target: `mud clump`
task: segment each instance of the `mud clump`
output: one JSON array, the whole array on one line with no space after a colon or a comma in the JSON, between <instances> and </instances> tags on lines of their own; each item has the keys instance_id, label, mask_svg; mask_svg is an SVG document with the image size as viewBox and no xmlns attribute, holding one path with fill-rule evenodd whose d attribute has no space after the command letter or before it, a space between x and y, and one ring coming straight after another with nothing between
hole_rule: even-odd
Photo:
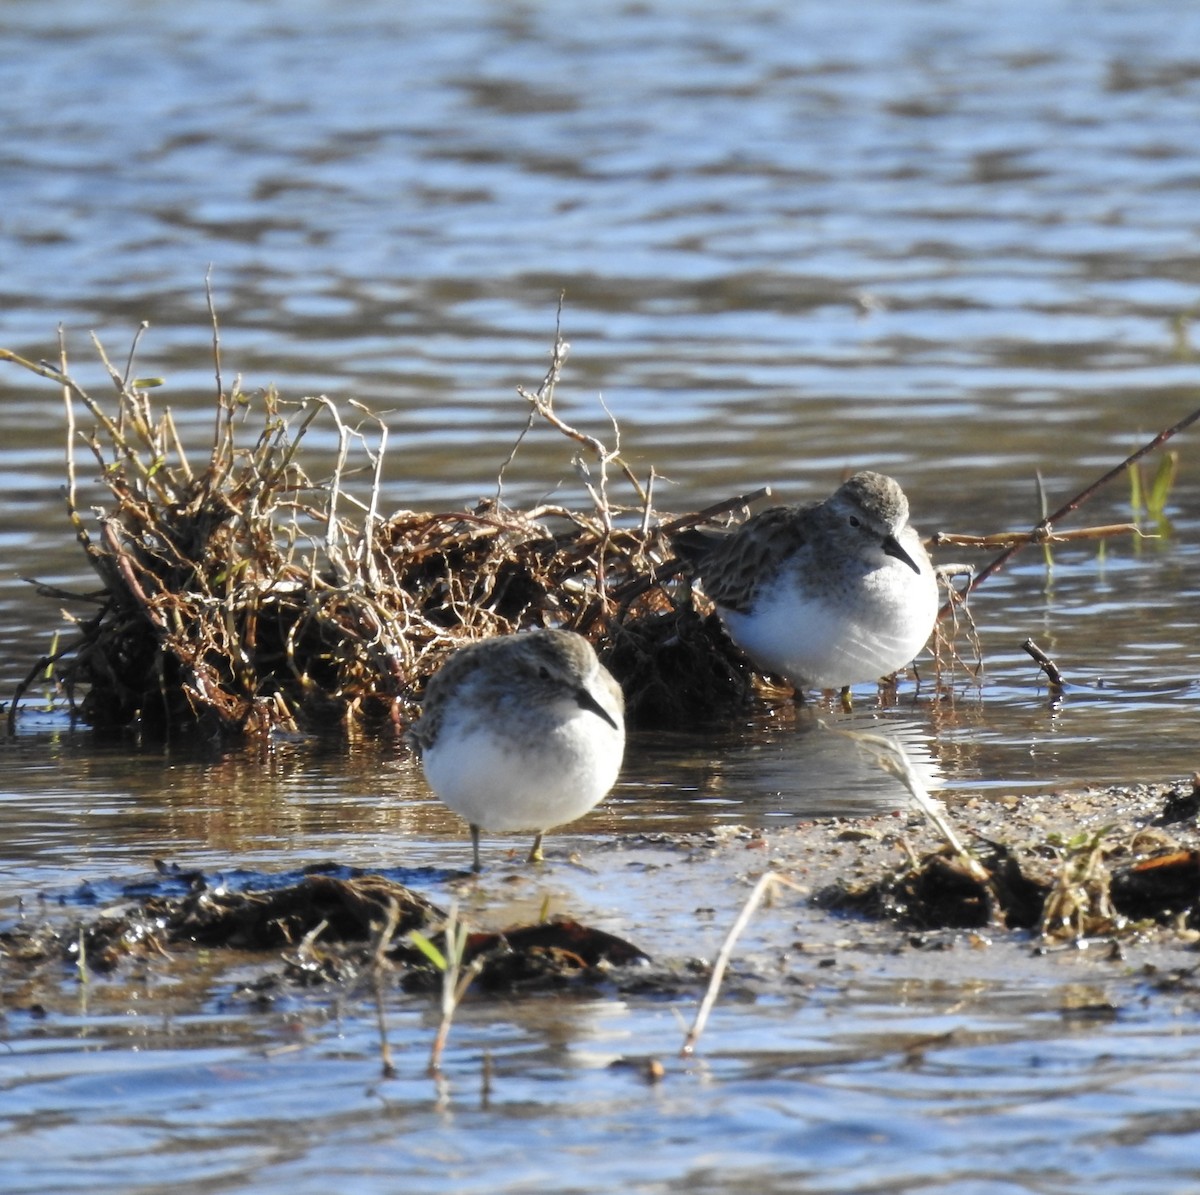
<instances>
[{"instance_id":1,"label":"mud clump","mask_svg":"<svg viewBox=\"0 0 1200 1195\"><path fill-rule=\"evenodd\" d=\"M1004 843L984 838L971 852L971 867L946 845L911 857L904 868L882 867L867 881L825 883L814 895L814 903L827 909L895 922L912 930L996 928L1034 931L1046 942L1060 942L1128 933L1156 926L1190 933L1200 930L1200 839L1195 822L1185 823L1174 814L1181 797L1179 788L1170 788L1155 798L1157 809L1094 828L1043 830L1040 838L1017 820L1009 818ZM1065 803L1058 817L1067 828L1080 804L1095 805L1087 820L1100 820L1106 813L1103 796L1089 802L1077 797ZM1111 789L1114 801L1131 796L1130 788ZM1160 828L1172 824L1174 835Z\"/></svg>"},{"instance_id":2,"label":"mud clump","mask_svg":"<svg viewBox=\"0 0 1200 1195\"><path fill-rule=\"evenodd\" d=\"M282 885L268 883L235 891L196 872L186 877L191 888L183 896L146 893L120 911L106 912L89 921L55 929L48 921L0 932L0 956L25 970L68 963L83 973L111 975L130 962L201 949L278 955L283 970L264 977L258 987L285 981L302 986L345 983L380 964L400 973L400 987L410 991L434 990L442 977L428 954L411 941L415 930L446 953L446 912L404 884L379 874L326 874L314 872ZM647 962L648 956L632 943L569 918L551 918L542 923L468 935L462 963L479 961L477 989L494 992L551 988L601 979L608 969Z\"/></svg>"}]
</instances>

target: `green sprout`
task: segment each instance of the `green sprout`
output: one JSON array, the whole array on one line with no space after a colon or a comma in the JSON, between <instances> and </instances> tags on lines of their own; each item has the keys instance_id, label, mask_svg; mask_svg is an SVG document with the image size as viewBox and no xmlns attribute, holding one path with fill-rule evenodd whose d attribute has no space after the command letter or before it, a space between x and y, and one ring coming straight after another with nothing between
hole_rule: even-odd
<instances>
[{"instance_id":1,"label":"green sprout","mask_svg":"<svg viewBox=\"0 0 1200 1195\"><path fill-rule=\"evenodd\" d=\"M1161 455L1154 473L1151 477L1139 462L1129 468L1130 486L1130 505L1134 521L1150 523L1160 536L1169 534L1170 524L1165 513L1178 473L1179 456L1177 451L1171 450Z\"/></svg>"}]
</instances>

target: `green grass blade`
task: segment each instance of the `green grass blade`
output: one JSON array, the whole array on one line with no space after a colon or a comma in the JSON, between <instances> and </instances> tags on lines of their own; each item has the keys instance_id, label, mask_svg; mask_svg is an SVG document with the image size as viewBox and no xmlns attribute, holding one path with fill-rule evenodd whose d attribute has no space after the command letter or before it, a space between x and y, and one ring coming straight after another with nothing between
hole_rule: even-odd
<instances>
[{"instance_id":1,"label":"green grass blade","mask_svg":"<svg viewBox=\"0 0 1200 1195\"><path fill-rule=\"evenodd\" d=\"M442 952L432 941L415 929L409 932L409 939L412 943L438 970L445 972L449 966L447 960Z\"/></svg>"},{"instance_id":2,"label":"green grass blade","mask_svg":"<svg viewBox=\"0 0 1200 1195\"><path fill-rule=\"evenodd\" d=\"M1177 476L1178 468L1178 451L1169 451L1161 457L1146 499L1146 506L1150 517L1156 521L1161 521Z\"/></svg>"}]
</instances>

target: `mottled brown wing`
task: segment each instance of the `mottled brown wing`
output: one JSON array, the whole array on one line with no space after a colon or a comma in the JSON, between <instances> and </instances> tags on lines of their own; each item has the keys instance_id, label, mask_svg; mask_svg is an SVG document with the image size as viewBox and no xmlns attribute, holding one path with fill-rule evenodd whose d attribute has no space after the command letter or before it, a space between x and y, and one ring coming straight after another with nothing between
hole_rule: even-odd
<instances>
[{"instance_id":1,"label":"mottled brown wing","mask_svg":"<svg viewBox=\"0 0 1200 1195\"><path fill-rule=\"evenodd\" d=\"M804 545L808 520L806 515L811 506L778 506L765 509L750 519L734 532L718 541L700 564L699 569L705 592L718 606L744 613L750 609L758 587L764 579L775 575L782 560L799 550Z\"/></svg>"},{"instance_id":2,"label":"mottled brown wing","mask_svg":"<svg viewBox=\"0 0 1200 1195\"><path fill-rule=\"evenodd\" d=\"M455 691L475 666L473 657L482 649L489 650L500 640L492 640L461 647L452 652L428 681L421 705L421 716L408 728L406 739L419 756L434 746L439 733L446 704L454 699Z\"/></svg>"}]
</instances>

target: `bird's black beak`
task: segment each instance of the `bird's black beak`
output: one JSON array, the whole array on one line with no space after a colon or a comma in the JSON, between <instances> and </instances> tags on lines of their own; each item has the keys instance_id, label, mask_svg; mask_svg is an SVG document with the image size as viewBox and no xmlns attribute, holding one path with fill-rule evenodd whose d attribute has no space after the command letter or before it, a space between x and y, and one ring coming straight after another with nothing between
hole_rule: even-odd
<instances>
[{"instance_id":1,"label":"bird's black beak","mask_svg":"<svg viewBox=\"0 0 1200 1195\"><path fill-rule=\"evenodd\" d=\"M619 726L612 716L596 699L587 689L580 688L575 691L576 701L580 707L598 715L615 729L620 730Z\"/></svg>"},{"instance_id":2,"label":"bird's black beak","mask_svg":"<svg viewBox=\"0 0 1200 1195\"><path fill-rule=\"evenodd\" d=\"M908 565L913 571L919 575L921 571L919 567L894 536L889 535L883 541L882 545L884 552Z\"/></svg>"}]
</instances>

